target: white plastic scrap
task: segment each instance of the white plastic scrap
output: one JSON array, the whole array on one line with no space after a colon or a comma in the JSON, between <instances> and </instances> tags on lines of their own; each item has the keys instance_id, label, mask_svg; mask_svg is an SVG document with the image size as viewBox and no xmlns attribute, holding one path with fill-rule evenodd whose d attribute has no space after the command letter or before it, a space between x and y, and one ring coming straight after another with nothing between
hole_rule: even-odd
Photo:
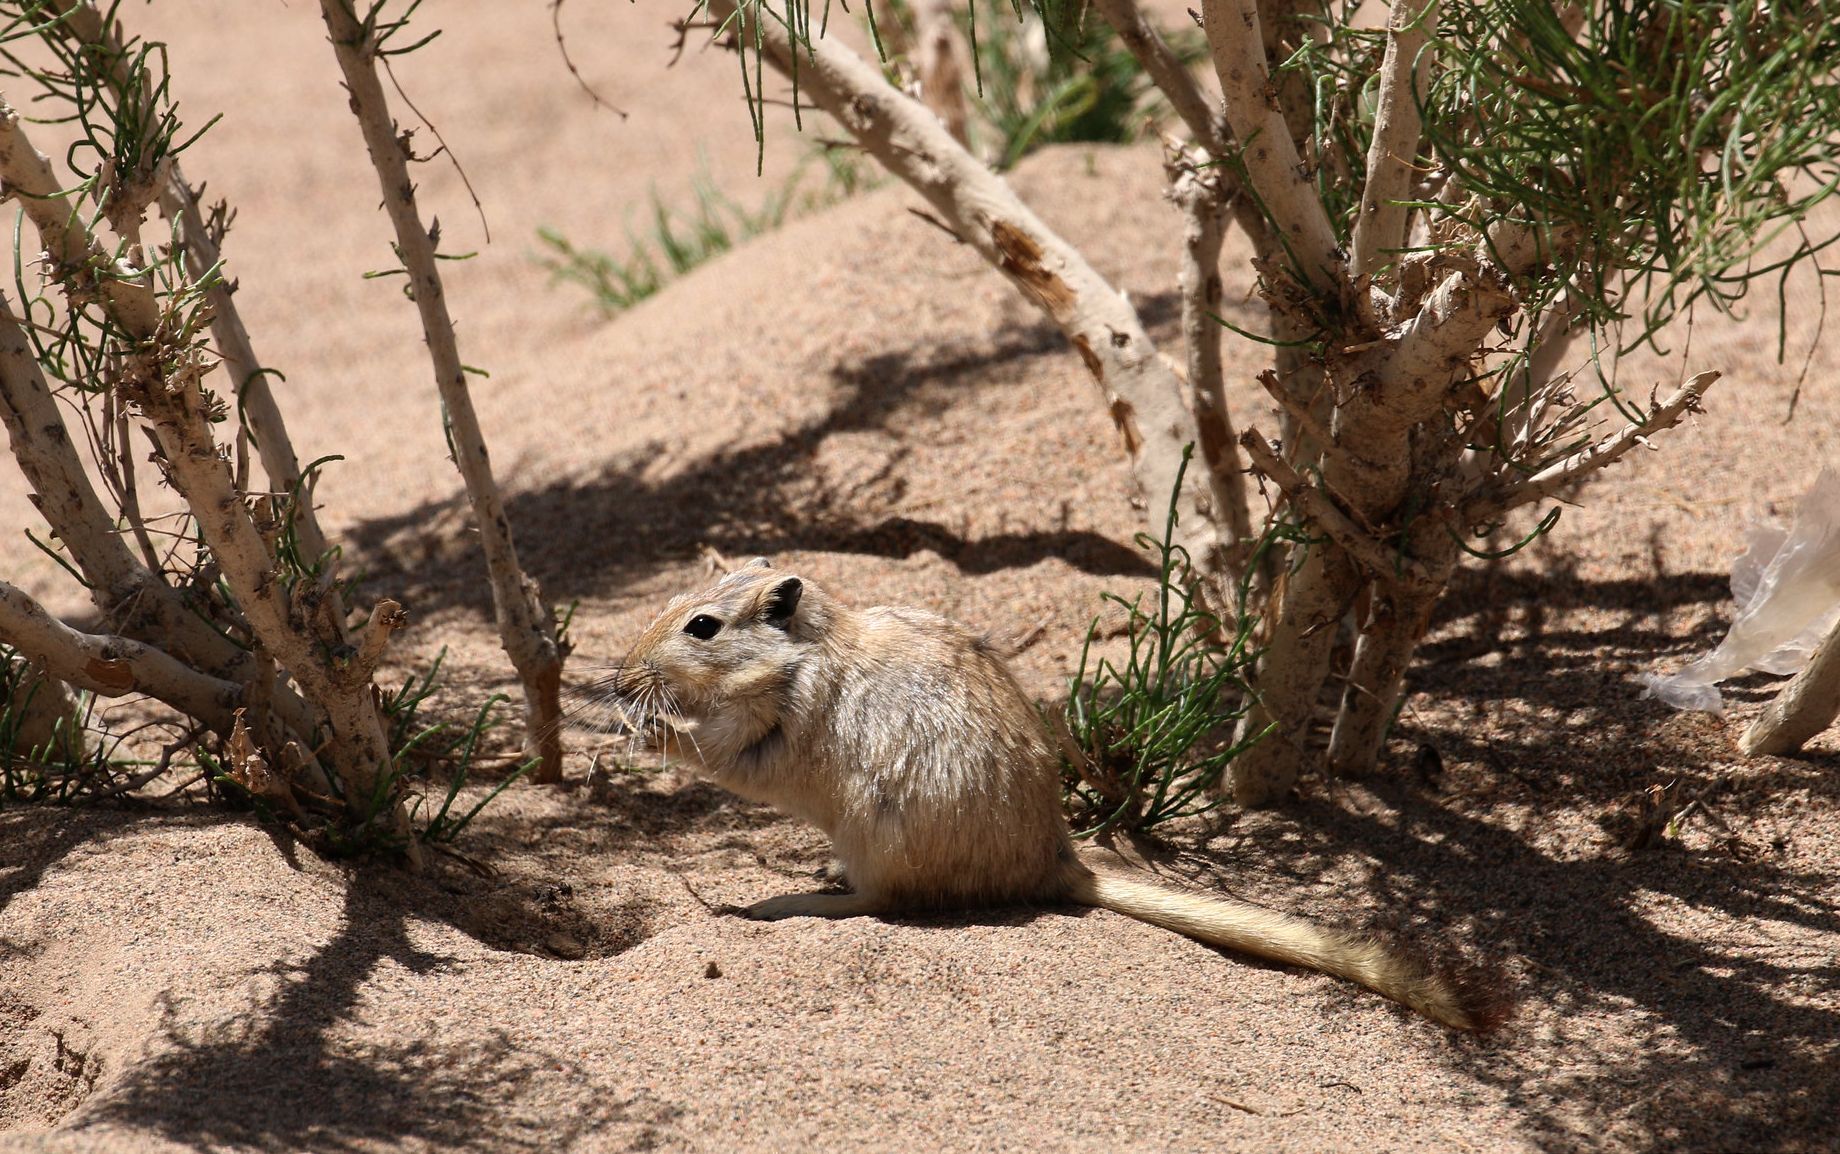
<instances>
[{"instance_id":1,"label":"white plastic scrap","mask_svg":"<svg viewBox=\"0 0 1840 1154\"><path fill-rule=\"evenodd\" d=\"M1738 610L1725 640L1714 650L1672 675L1644 674L1646 692L1677 708L1719 712L1724 707L1717 682L1751 670L1792 675L1807 665L1813 650L1840 616L1840 471L1828 466L1797 504L1791 529L1759 524L1748 531L1748 549L1732 563L1732 589Z\"/></svg>"}]
</instances>

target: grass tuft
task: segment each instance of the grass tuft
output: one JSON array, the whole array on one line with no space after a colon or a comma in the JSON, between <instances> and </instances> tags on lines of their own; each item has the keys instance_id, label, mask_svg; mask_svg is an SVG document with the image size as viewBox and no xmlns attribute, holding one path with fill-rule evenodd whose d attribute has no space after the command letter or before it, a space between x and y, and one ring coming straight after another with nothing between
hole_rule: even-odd
<instances>
[{"instance_id":1,"label":"grass tuft","mask_svg":"<svg viewBox=\"0 0 1840 1154\"><path fill-rule=\"evenodd\" d=\"M626 256L617 257L603 251L580 247L558 229L540 226L537 235L545 250L535 259L552 274L552 282L573 284L587 291L605 314L615 315L658 293L671 279L679 278L745 241L776 230L795 217L810 214L848 198L878 182L851 151L838 148L820 148L815 155L824 164L824 180L815 188L807 187L812 158L798 165L751 210L717 189L705 171L693 181L695 208L686 213L668 207L655 189L651 196L644 233L629 225Z\"/></svg>"},{"instance_id":2,"label":"grass tuft","mask_svg":"<svg viewBox=\"0 0 1840 1154\"><path fill-rule=\"evenodd\" d=\"M501 724L498 707L509 699L504 694L492 694L465 725L424 719L423 707L441 688L441 669L447 653L443 648L429 668L418 676L412 672L398 689L380 702L389 731L392 765L379 779L377 794L367 820L359 821L352 830L328 830L328 843L335 853L350 854L402 848L400 831L389 829L390 798L403 796L414 836L422 844L451 844L483 810L509 786L538 764L539 758L510 762L510 772L464 813L453 809L458 796L481 765L479 756L482 740ZM434 784L437 772L445 777L445 786Z\"/></svg>"},{"instance_id":3,"label":"grass tuft","mask_svg":"<svg viewBox=\"0 0 1840 1154\"><path fill-rule=\"evenodd\" d=\"M1263 735L1236 744L1231 736L1248 700L1247 676L1256 655L1249 648L1255 621L1242 614L1230 641L1222 645L1223 624L1196 600L1186 551L1172 541L1179 514L1173 494L1161 540L1138 534L1138 543L1156 554L1160 574L1156 589L1129 600L1108 591L1102 597L1126 611L1128 651L1122 663L1094 655L1098 618L1089 629L1064 707L1062 784L1065 804L1076 836L1087 837L1110 830L1146 832L1165 822L1210 811L1224 801L1214 789L1231 760ZM1185 454L1174 492L1179 495L1192 447Z\"/></svg>"}]
</instances>

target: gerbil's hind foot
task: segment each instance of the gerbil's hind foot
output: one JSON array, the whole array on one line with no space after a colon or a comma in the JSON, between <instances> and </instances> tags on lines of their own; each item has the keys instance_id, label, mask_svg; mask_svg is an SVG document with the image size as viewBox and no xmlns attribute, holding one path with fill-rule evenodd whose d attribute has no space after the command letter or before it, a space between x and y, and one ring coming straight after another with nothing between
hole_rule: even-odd
<instances>
[{"instance_id":1,"label":"gerbil's hind foot","mask_svg":"<svg viewBox=\"0 0 1840 1154\"><path fill-rule=\"evenodd\" d=\"M770 921L796 917L844 918L869 915L882 912L882 905L858 893L815 893L785 895L760 902L746 909L746 915L752 919Z\"/></svg>"},{"instance_id":2,"label":"gerbil's hind foot","mask_svg":"<svg viewBox=\"0 0 1840 1154\"><path fill-rule=\"evenodd\" d=\"M825 865L814 872L816 879L828 885L841 885L847 881L847 871L844 862L839 858L833 857Z\"/></svg>"}]
</instances>

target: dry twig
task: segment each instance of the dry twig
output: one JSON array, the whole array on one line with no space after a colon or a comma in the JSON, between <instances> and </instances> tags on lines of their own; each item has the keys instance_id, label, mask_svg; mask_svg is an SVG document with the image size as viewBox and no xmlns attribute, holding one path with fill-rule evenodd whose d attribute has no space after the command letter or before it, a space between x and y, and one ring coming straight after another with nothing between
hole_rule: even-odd
<instances>
[{"instance_id":1,"label":"dry twig","mask_svg":"<svg viewBox=\"0 0 1840 1154\"><path fill-rule=\"evenodd\" d=\"M522 682L526 703L525 754L541 758L531 780L550 783L561 781L561 655L553 616L543 604L535 583L520 567L509 521L472 402L436 262L435 236L423 226L409 173L407 147L392 118L378 73L376 30L359 22L348 0L321 0L322 13L381 188L384 206L394 227L396 252L408 276L421 321L455 451L485 555L501 641Z\"/></svg>"}]
</instances>

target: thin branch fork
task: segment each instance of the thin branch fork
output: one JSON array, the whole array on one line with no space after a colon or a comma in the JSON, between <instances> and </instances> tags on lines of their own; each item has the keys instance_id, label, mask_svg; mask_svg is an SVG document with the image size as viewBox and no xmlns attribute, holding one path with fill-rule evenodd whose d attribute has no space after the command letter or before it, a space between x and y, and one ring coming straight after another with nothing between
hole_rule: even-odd
<instances>
[{"instance_id":1,"label":"thin branch fork","mask_svg":"<svg viewBox=\"0 0 1840 1154\"><path fill-rule=\"evenodd\" d=\"M299 461L267 378L227 284L221 277L207 292L214 338L225 370L235 384L239 411L252 436L272 490L284 493L300 492L302 499L293 516L303 549L313 558L325 554L327 545L309 496L301 485ZM144 101L152 99L143 74L135 94L135 77L125 64L127 58L117 29L108 25L95 5L87 0L50 0L49 9L58 19L44 22L46 32L68 36L91 49L85 58L108 63L96 80L109 86L120 100L136 94ZM163 214L178 227L188 273L196 279L219 264L222 256L206 225L195 194L174 157L166 158L156 192Z\"/></svg>"},{"instance_id":2,"label":"thin branch fork","mask_svg":"<svg viewBox=\"0 0 1840 1154\"><path fill-rule=\"evenodd\" d=\"M1689 414L1703 411L1701 403L1706 390L1723 375L1717 370L1698 373L1659 403L1652 403L1644 422L1629 424L1600 441L1551 464L1527 478L1466 502L1462 511L1465 522L1472 525L1492 523L1512 509L1549 498L1590 473L1610 465L1657 432L1674 427Z\"/></svg>"},{"instance_id":3,"label":"thin branch fork","mask_svg":"<svg viewBox=\"0 0 1840 1154\"><path fill-rule=\"evenodd\" d=\"M113 315L129 334L139 340L152 339L159 325L160 311L154 295L142 278L145 271L119 264L101 250L84 226L74 206L66 199L49 159L33 145L23 129L20 114L0 96L0 181L7 195L19 201L50 255L63 269L77 270L66 283L96 290L106 300Z\"/></svg>"},{"instance_id":4,"label":"thin branch fork","mask_svg":"<svg viewBox=\"0 0 1840 1154\"><path fill-rule=\"evenodd\" d=\"M1322 488L1307 481L1273 451L1269 443L1255 427L1239 438L1257 470L1276 484L1299 515L1319 529L1371 573L1420 585L1436 585L1436 578L1422 564L1373 538L1336 504Z\"/></svg>"},{"instance_id":5,"label":"thin branch fork","mask_svg":"<svg viewBox=\"0 0 1840 1154\"><path fill-rule=\"evenodd\" d=\"M1231 149L1231 136L1218 102L1206 95L1164 37L1143 13L1134 0L1094 0L1093 6L1112 28L1188 128L1195 141L1216 159L1226 159Z\"/></svg>"},{"instance_id":6,"label":"thin branch fork","mask_svg":"<svg viewBox=\"0 0 1840 1154\"><path fill-rule=\"evenodd\" d=\"M100 500L78 456L62 414L25 335L0 296L0 419L4 420L14 458L32 488L34 502L74 558L99 599L98 608L109 614L112 603L144 587L153 576L132 554Z\"/></svg>"},{"instance_id":7,"label":"thin branch fork","mask_svg":"<svg viewBox=\"0 0 1840 1154\"><path fill-rule=\"evenodd\" d=\"M1200 441L1194 418L1184 401L1183 385L1163 361L1133 308L1075 249L1046 226L1001 179L956 142L925 107L886 84L880 70L832 39L794 44L785 28L770 17L741 31L749 44L757 34L769 61L785 75L796 71L798 88L841 124L885 169L915 188L956 235L999 271L1063 331L1098 384L1121 435L1146 505L1150 532L1160 536L1164 526L1163 502L1175 489L1185 446ZM1178 537L1206 582L1225 584L1220 527L1226 518L1196 469L1186 479ZM707 13L719 23L754 19L758 13L731 0L709 0Z\"/></svg>"},{"instance_id":8,"label":"thin branch fork","mask_svg":"<svg viewBox=\"0 0 1840 1154\"><path fill-rule=\"evenodd\" d=\"M526 700L525 752L542 759L532 781L561 781L561 655L552 614L543 606L537 587L520 566L503 500L491 468L487 448L472 402L436 262L434 239L421 220L405 155L376 67L376 46L346 0L321 0L321 9L381 190L396 238L396 250L409 277L440 394L447 413L454 448L484 552L501 641L522 682Z\"/></svg>"},{"instance_id":9,"label":"thin branch fork","mask_svg":"<svg viewBox=\"0 0 1840 1154\"><path fill-rule=\"evenodd\" d=\"M272 490L301 497L291 514L303 549L314 558L324 555L327 548L284 421L226 282L221 276L207 292L213 334L224 367L234 381L240 415L255 442ZM96 63L96 82L107 85L120 100L135 96L147 103L153 98L144 74L139 77L129 69L118 26L110 26L95 5L87 0L52 0L48 8L57 20L44 22L45 32L67 36L90 50L83 57ZM178 228L187 273L197 279L220 263L221 253L206 226L196 198L174 157L168 157L156 184L162 211ZM342 625L342 607L335 605L331 617Z\"/></svg>"},{"instance_id":10,"label":"thin branch fork","mask_svg":"<svg viewBox=\"0 0 1840 1154\"><path fill-rule=\"evenodd\" d=\"M177 594L133 555L98 498L75 451L63 418L22 331L9 316L0 315L0 416L7 428L14 456L33 489L32 499L82 572L97 608L115 629L142 641L157 637L162 645L174 647L174 655L229 683L247 682L256 666L251 655L208 626L201 617L181 603ZM283 723L300 734L310 733L316 724L311 709L291 689L280 687L269 702Z\"/></svg>"},{"instance_id":11,"label":"thin branch fork","mask_svg":"<svg viewBox=\"0 0 1840 1154\"><path fill-rule=\"evenodd\" d=\"M311 485L303 482L299 461L269 381L269 374L258 357L226 281L221 279L207 291L214 341L238 396L240 412L256 445L271 491L299 496L292 514L303 551L311 558L323 557L329 547L312 504ZM161 210L178 222L188 271L195 278L219 264L222 255L208 232L195 194L175 162L160 195Z\"/></svg>"},{"instance_id":12,"label":"thin branch fork","mask_svg":"<svg viewBox=\"0 0 1840 1154\"><path fill-rule=\"evenodd\" d=\"M185 496L214 559L229 582L256 637L301 686L305 695L323 710L337 739L336 759L355 806L366 804L389 757L387 739L371 697L371 681L325 664L315 650L340 640L332 628L317 638L297 628L273 558L214 440L202 396L202 366L195 363L136 385L133 394L160 441L175 487Z\"/></svg>"},{"instance_id":13,"label":"thin branch fork","mask_svg":"<svg viewBox=\"0 0 1840 1154\"><path fill-rule=\"evenodd\" d=\"M1233 139L1219 99L1206 92L1134 0L1094 0L1094 5L1187 126L1194 142L1209 156L1212 183L1219 189L1219 202L1231 212L1234 221L1252 242L1261 259L1269 261L1281 255L1272 227L1224 164L1234 153Z\"/></svg>"},{"instance_id":14,"label":"thin branch fork","mask_svg":"<svg viewBox=\"0 0 1840 1154\"><path fill-rule=\"evenodd\" d=\"M52 271L74 303L97 298L134 347L122 359L118 395L136 405L156 436L171 483L181 493L260 647L287 668L313 705L307 706L280 687L272 696L289 729L305 738L325 722L336 739L326 747L354 812L368 815L376 798L378 782L391 763L388 742L369 679L354 679L324 660L321 651L342 640L336 627L317 637L295 623L275 561L215 440L202 380L213 364L189 332L171 332L156 298L137 271L112 264L67 198L58 191L49 161L27 140L16 113L0 100L0 178L18 195L56 261ZM228 735L235 720L207 702L173 703ZM390 807L389 820L407 836L407 814L398 803ZM412 865L420 856L411 835L406 846ZM245 652L237 663L243 669L254 659Z\"/></svg>"},{"instance_id":15,"label":"thin branch fork","mask_svg":"<svg viewBox=\"0 0 1840 1154\"><path fill-rule=\"evenodd\" d=\"M71 437L23 330L8 314L0 318L0 415L4 416L15 456L34 491L35 503L56 531L89 584L98 607L116 627L140 634L145 626L168 644L177 641L186 658L227 677L238 677L249 668L248 655L214 632L180 604L173 592L133 555L115 529L115 520L102 505L74 449ZM35 169L44 159L14 127L9 163ZM76 220L73 209L60 199L56 208L45 214L60 231L66 221ZM123 299L136 298L141 287L126 284ZM123 314L115 313L119 323L128 323Z\"/></svg>"}]
</instances>

